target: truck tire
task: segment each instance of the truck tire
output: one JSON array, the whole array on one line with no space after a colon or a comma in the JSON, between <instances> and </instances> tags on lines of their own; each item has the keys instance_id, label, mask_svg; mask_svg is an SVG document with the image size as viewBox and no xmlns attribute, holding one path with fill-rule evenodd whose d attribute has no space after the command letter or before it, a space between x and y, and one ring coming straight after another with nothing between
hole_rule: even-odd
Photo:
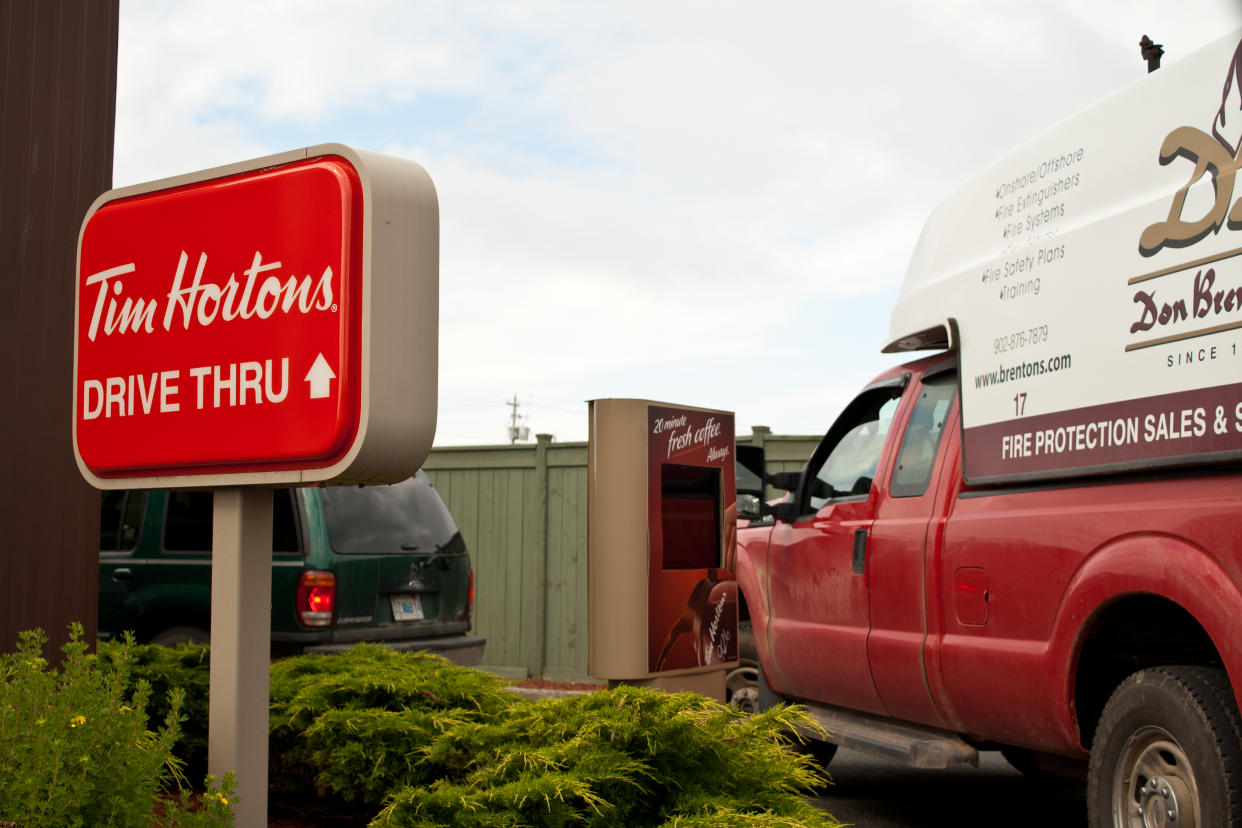
<instances>
[{"instance_id":1,"label":"truck tire","mask_svg":"<svg viewBox=\"0 0 1242 828\"><path fill-rule=\"evenodd\" d=\"M818 764L821 769L826 769L837 753L838 745L833 743L796 734L791 734L791 749L810 757ZM758 678L759 706L762 711L784 702L782 698L773 693L766 681L761 664L757 669Z\"/></svg>"},{"instance_id":2,"label":"truck tire","mask_svg":"<svg viewBox=\"0 0 1242 828\"><path fill-rule=\"evenodd\" d=\"M759 660L751 620L739 620L738 629L739 633L738 648L739 659L744 663L748 662L757 665Z\"/></svg>"},{"instance_id":3,"label":"truck tire","mask_svg":"<svg viewBox=\"0 0 1242 828\"><path fill-rule=\"evenodd\" d=\"M758 670L758 658L752 626L749 620L739 621L739 633L738 646L739 666L730 671L726 677L726 702L732 707L748 713L759 713Z\"/></svg>"},{"instance_id":4,"label":"truck tire","mask_svg":"<svg viewBox=\"0 0 1242 828\"><path fill-rule=\"evenodd\" d=\"M1224 670L1198 666L1169 666L1137 671L1120 684L1107 702L1094 737L1088 769L1088 809L1091 828L1214 828L1218 826L1242 826L1242 729L1233 692Z\"/></svg>"},{"instance_id":5,"label":"truck tire","mask_svg":"<svg viewBox=\"0 0 1242 828\"><path fill-rule=\"evenodd\" d=\"M758 695L758 669L754 665L743 663L726 674L726 704L743 712L752 714L759 712Z\"/></svg>"},{"instance_id":6,"label":"truck tire","mask_svg":"<svg viewBox=\"0 0 1242 828\"><path fill-rule=\"evenodd\" d=\"M808 738L804 741L794 741L795 749L804 754L809 756L818 764L821 769L826 769L835 756L838 750L838 745L817 739Z\"/></svg>"}]
</instances>

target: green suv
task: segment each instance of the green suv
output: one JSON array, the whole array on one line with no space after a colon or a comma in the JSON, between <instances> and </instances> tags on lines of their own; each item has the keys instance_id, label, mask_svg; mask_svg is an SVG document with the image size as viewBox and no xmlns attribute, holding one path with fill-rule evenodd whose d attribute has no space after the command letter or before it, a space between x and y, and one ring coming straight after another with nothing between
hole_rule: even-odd
<instances>
[{"instance_id":1,"label":"green suv","mask_svg":"<svg viewBox=\"0 0 1242 828\"><path fill-rule=\"evenodd\" d=\"M479 664L486 640L470 634L474 578L466 546L449 511L424 473L390 486L278 489L273 491L272 654L337 651L364 640L400 649L431 649L463 665ZM132 629L140 641L168 644L184 641L207 642L210 623L212 492L205 490L104 491L101 514L98 629L101 640Z\"/></svg>"}]
</instances>

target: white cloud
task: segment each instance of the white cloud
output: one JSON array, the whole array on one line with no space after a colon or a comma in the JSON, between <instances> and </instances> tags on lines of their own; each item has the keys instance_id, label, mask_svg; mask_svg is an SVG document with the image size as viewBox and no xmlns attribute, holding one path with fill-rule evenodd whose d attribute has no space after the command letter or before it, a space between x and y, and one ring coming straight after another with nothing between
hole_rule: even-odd
<instances>
[{"instance_id":1,"label":"white cloud","mask_svg":"<svg viewBox=\"0 0 1242 828\"><path fill-rule=\"evenodd\" d=\"M975 0L931 5L910 0L852 4L806 1L645 3L491 2L130 0L122 4L116 151L116 183L131 183L335 139L410 157L428 167L440 193L442 217L441 443L500 439L509 395L561 400L541 413L561 439L585 438L585 415L562 411L591 396L668 394L674 401L734 408L742 423L820 433L853 386L888 363L877 352L891 303L923 221L938 200L1005 150L1144 72L1136 43L1144 32L1166 45L1169 61L1242 22L1233 0L1110 2Z\"/></svg>"}]
</instances>

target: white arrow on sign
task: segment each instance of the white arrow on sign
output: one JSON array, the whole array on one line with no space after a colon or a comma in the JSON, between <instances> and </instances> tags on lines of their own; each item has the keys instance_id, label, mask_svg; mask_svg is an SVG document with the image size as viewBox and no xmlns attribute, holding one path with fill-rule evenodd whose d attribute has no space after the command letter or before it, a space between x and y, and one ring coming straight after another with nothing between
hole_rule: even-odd
<instances>
[{"instance_id":1,"label":"white arrow on sign","mask_svg":"<svg viewBox=\"0 0 1242 828\"><path fill-rule=\"evenodd\" d=\"M309 397L312 399L329 397L330 381L336 377L322 353L319 353L304 379L310 384L310 392Z\"/></svg>"}]
</instances>

